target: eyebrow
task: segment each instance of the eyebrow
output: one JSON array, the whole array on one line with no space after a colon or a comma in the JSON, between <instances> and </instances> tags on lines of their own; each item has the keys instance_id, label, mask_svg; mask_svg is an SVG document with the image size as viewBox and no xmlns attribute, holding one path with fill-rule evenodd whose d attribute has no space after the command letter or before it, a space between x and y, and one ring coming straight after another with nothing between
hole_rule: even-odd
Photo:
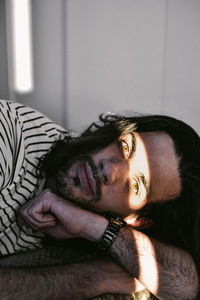
<instances>
[{"instance_id":1,"label":"eyebrow","mask_svg":"<svg viewBox=\"0 0 200 300\"><path fill-rule=\"evenodd\" d=\"M131 133L132 139L131 152L130 151L129 157L132 157L136 150L136 139L134 133L133 132Z\"/></svg>"},{"instance_id":2,"label":"eyebrow","mask_svg":"<svg viewBox=\"0 0 200 300\"><path fill-rule=\"evenodd\" d=\"M147 194L148 194L150 190L150 186L151 186L147 181L143 173L139 173L139 177L143 184L146 190Z\"/></svg>"}]
</instances>

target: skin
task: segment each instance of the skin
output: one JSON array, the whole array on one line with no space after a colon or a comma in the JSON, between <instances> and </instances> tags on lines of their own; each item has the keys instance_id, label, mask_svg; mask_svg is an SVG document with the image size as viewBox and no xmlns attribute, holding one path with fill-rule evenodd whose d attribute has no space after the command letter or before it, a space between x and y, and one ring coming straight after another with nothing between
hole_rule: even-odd
<instances>
[{"instance_id":1,"label":"skin","mask_svg":"<svg viewBox=\"0 0 200 300\"><path fill-rule=\"evenodd\" d=\"M160 299L165 300L190 300L199 299L197 295L199 287L198 276L194 263L190 255L180 249L159 242L134 229L130 226L126 226L120 230L109 251L110 256L130 274L132 278L136 278L140 283ZM21 209L21 215L23 218L23 224L44 232L55 237L64 238L74 238L79 237L87 239L95 243L101 238L108 224L108 220L102 216L82 208L54 194L50 190L46 190L37 197L29 202L26 206ZM130 293L130 280L125 287L124 292ZM73 298L76 294L77 288L70 290ZM47 273L49 278L48 283L52 281L52 275ZM92 279L88 276L88 286ZM117 285L121 286L121 277ZM111 285L109 292L114 292ZM121 274L125 280L125 274ZM139 289L135 285L135 291ZM98 285L100 281L96 281ZM79 299L85 299L84 297Z\"/></svg>"},{"instance_id":2,"label":"skin","mask_svg":"<svg viewBox=\"0 0 200 300\"><path fill-rule=\"evenodd\" d=\"M46 300L50 299L69 300L82 300L91 299L96 296L107 293L117 293L122 294L135 292L138 288L138 281L129 274L119 265L109 260L100 260L98 261L85 262L77 264L71 264L54 267L14 268L0 269L0 295L2 300L10 300L14 299L27 300Z\"/></svg>"},{"instance_id":3,"label":"skin","mask_svg":"<svg viewBox=\"0 0 200 300\"><path fill-rule=\"evenodd\" d=\"M99 241L108 225L108 220L95 212L111 211L127 219L146 204L161 201L173 201L172 198L179 195L181 188L181 182L178 170L179 159L175 152L172 139L164 132L154 133L135 133L136 147L132 152L132 135L123 136L116 142L96 153L92 157L93 165L89 161L76 161L64 175L59 177L59 187L65 187L60 191L61 197L47 190L26 204L20 211L21 224L25 225L44 232L58 238L72 238L80 237L95 242ZM135 278L145 287L160 299L169 300L179 300L197 299L198 287L198 277L194 263L190 255L179 249L161 243L128 226L121 229L109 251L110 256L130 274L131 278ZM100 180L100 199L95 196L97 184ZM130 292L130 284L124 286L124 292ZM74 203L65 199L72 196ZM70 291L73 299L76 289ZM92 198L98 199L95 203ZM76 202L84 207L77 206ZM116 286L120 286L120 280Z\"/></svg>"},{"instance_id":4,"label":"skin","mask_svg":"<svg viewBox=\"0 0 200 300\"><path fill-rule=\"evenodd\" d=\"M172 199L179 195L181 188L181 182L178 170L179 159L175 152L173 141L169 135L163 132L147 132L143 133L134 133L134 137L130 134L122 136L114 143L91 156L101 185L101 198L97 201L92 201L96 187L95 177L89 163L84 164L82 161L75 162L68 171L58 181L67 184L67 188L63 187L59 190L60 194L65 198L73 197L74 201L85 205L86 207L99 212L106 211L110 211L122 217L126 217L140 209L150 202L165 201ZM74 178L78 177L78 184L74 184Z\"/></svg>"}]
</instances>

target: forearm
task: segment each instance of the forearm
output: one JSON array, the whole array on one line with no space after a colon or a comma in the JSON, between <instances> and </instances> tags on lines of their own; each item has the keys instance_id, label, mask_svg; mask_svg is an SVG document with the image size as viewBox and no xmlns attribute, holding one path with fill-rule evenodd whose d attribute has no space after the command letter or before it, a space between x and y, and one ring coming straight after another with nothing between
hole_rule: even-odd
<instances>
[{"instance_id":1,"label":"forearm","mask_svg":"<svg viewBox=\"0 0 200 300\"><path fill-rule=\"evenodd\" d=\"M195 299L197 294L199 285L197 272L193 260L189 254L180 249L175 248L150 238L141 232L135 230L128 226L121 229L110 250L110 253L114 259L124 267L132 276L137 278L145 287L160 299L167 300L190 300ZM94 241L99 239L102 235L108 223L107 220L100 216L96 216L94 224L95 228L95 235L91 226L93 217L91 215L91 220L85 225L83 237L88 238Z\"/></svg>"},{"instance_id":2,"label":"forearm","mask_svg":"<svg viewBox=\"0 0 200 300\"><path fill-rule=\"evenodd\" d=\"M179 249L164 244L150 238L138 231L128 228L123 228L112 246L110 252L113 257L117 261L122 265L146 287L150 291L160 299L169 300L187 300L196 299L199 284L198 281L198 277L194 263L190 255Z\"/></svg>"},{"instance_id":3,"label":"forearm","mask_svg":"<svg viewBox=\"0 0 200 300\"><path fill-rule=\"evenodd\" d=\"M134 279L118 265L109 261L94 261L92 262L74 264L63 266L39 268L24 268L10 269L6 268L0 270L0 299L5 300L17 299L24 300L35 300L58 299L63 300L78 299L87 299L106 293L120 293L128 294L138 290L137 280Z\"/></svg>"},{"instance_id":4,"label":"forearm","mask_svg":"<svg viewBox=\"0 0 200 300\"><path fill-rule=\"evenodd\" d=\"M140 232L135 230L130 227L126 226L119 233L110 250L110 253L116 261L124 267L132 276L137 278L143 285L160 299L169 300L190 300L195 299L198 288L198 277L194 263L190 255L181 250L166 245L152 239ZM47 191L43 194L41 199L37 199L29 204L22 212L23 217L27 220L29 225L35 229L44 231L49 234L65 238L69 236L80 237L96 242L101 238L108 224L108 220L102 216L96 214L90 211L87 211ZM50 211L60 221L54 225L46 225L45 220L45 213ZM62 227L62 235L60 232Z\"/></svg>"}]
</instances>

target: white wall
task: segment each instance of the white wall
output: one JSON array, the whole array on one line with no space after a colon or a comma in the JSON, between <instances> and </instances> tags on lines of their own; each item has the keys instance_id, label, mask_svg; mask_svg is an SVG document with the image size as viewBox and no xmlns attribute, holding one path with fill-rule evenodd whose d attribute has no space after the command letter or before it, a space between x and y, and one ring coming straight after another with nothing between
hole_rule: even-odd
<instances>
[{"instance_id":1,"label":"white wall","mask_svg":"<svg viewBox=\"0 0 200 300\"><path fill-rule=\"evenodd\" d=\"M64 52L65 46L64 42L65 38L65 27L64 23L65 17L65 11L63 11L63 0L34 0L32 3L32 13L33 47L34 91L28 94L15 94L14 96L15 100L35 108L44 113L61 125L65 125L65 106L66 102L64 89L65 83L65 56ZM12 90L11 93L13 95Z\"/></svg>"},{"instance_id":2,"label":"white wall","mask_svg":"<svg viewBox=\"0 0 200 300\"><path fill-rule=\"evenodd\" d=\"M7 51L6 32L6 26L5 7L5 0L0 0L0 99L4 99L8 98L9 91L8 90L8 75L7 56Z\"/></svg>"},{"instance_id":3,"label":"white wall","mask_svg":"<svg viewBox=\"0 0 200 300\"><path fill-rule=\"evenodd\" d=\"M16 100L20 101L37 108L62 125L78 129L94 120L103 111L125 111L130 110L138 112L171 114L187 121L200 132L199 112L200 106L200 0L194 0L38 0L33 0L32 4L33 24L34 66L35 88L34 92L28 95L16 95Z\"/></svg>"},{"instance_id":4,"label":"white wall","mask_svg":"<svg viewBox=\"0 0 200 300\"><path fill-rule=\"evenodd\" d=\"M137 112L158 113L168 113L184 119L200 131L199 113L200 107L200 0L194 0L114 0L68 0L66 8L67 22L67 91L69 123L71 127L77 127L95 119L100 112L109 110L113 111L132 110Z\"/></svg>"},{"instance_id":5,"label":"white wall","mask_svg":"<svg viewBox=\"0 0 200 300\"><path fill-rule=\"evenodd\" d=\"M113 0L93 0L77 1L69 0L67 3L67 43L68 47L67 56L67 94L70 123L73 127L78 127L80 122L84 124L88 120L96 119L98 114L103 111L112 111L131 110L139 112L160 112L162 100L163 61L165 30L165 1L155 0L140 0L136 1L128 0L119 1Z\"/></svg>"},{"instance_id":6,"label":"white wall","mask_svg":"<svg viewBox=\"0 0 200 300\"><path fill-rule=\"evenodd\" d=\"M186 1L178 0L170 0L169 2L167 34L166 57L166 63L164 83L165 86L163 111L169 114L175 115L189 123L200 132L200 51L200 0L194 0Z\"/></svg>"}]
</instances>

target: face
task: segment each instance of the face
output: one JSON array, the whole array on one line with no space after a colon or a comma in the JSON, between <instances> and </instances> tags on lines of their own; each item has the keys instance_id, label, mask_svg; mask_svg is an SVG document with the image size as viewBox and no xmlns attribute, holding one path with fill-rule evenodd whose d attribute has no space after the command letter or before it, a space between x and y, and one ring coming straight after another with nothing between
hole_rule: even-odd
<instances>
[{"instance_id":1,"label":"face","mask_svg":"<svg viewBox=\"0 0 200 300\"><path fill-rule=\"evenodd\" d=\"M122 217L126 217L142 208L148 203L154 203L158 201L167 201L178 196L181 190L181 182L178 169L179 160L175 152L173 141L169 135L164 132L144 132L125 135L121 136L118 140L107 147L88 157L74 162L68 170L57 178L59 191L63 196L79 203L90 209L100 212L109 211L114 213Z\"/></svg>"}]
</instances>

